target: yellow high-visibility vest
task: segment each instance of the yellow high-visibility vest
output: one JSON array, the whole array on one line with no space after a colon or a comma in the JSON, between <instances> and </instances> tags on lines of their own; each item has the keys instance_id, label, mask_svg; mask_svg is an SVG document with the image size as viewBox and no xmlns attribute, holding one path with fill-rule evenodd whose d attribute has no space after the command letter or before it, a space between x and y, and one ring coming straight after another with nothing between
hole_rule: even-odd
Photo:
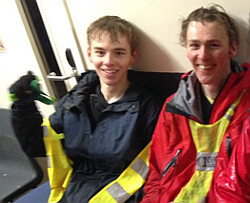
<instances>
[{"instance_id":1,"label":"yellow high-visibility vest","mask_svg":"<svg viewBox=\"0 0 250 203\"><path fill-rule=\"evenodd\" d=\"M143 186L147 178L149 171L149 162L148 158L150 142L139 154L131 163L121 174L118 178L109 184L100 191L93 197L91 198L90 203L122 203L129 199L133 194ZM48 117L43 122L44 129L45 133L44 140L48 162L48 174L50 183L51 191L48 203L55 203L60 201L70 181L73 169L72 168L72 161L68 159L64 152L61 141L65 135L56 133L51 126Z\"/></svg>"},{"instance_id":2,"label":"yellow high-visibility vest","mask_svg":"<svg viewBox=\"0 0 250 203\"><path fill-rule=\"evenodd\" d=\"M176 198L175 198L174 202L179 202L192 203L199 202L203 200L207 194L210 188L211 182L213 177L214 169L216 165L216 160L222 140L225 134L226 130L235 111L235 109L239 102L244 92L244 90L235 101L229 108L223 117L213 124L201 124L193 120L190 120L190 128L197 152L196 164L196 168L195 172L188 183L182 189Z\"/></svg>"},{"instance_id":3,"label":"yellow high-visibility vest","mask_svg":"<svg viewBox=\"0 0 250 203\"><path fill-rule=\"evenodd\" d=\"M67 157L64 152L63 147L61 141L64 137L64 135L62 134L57 134L53 129L50 124L50 122L48 118L44 118L42 126L44 126L44 141L48 163L48 174L50 185L51 190L50 195L48 202L51 203L55 203L60 201L67 187L71 177L73 169L72 168L70 162L71 162Z\"/></svg>"}]
</instances>

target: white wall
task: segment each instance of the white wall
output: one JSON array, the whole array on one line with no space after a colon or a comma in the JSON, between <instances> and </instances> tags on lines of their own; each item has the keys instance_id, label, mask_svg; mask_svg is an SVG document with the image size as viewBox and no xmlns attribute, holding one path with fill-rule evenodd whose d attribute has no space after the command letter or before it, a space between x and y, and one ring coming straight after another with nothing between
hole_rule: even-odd
<instances>
[{"instance_id":1,"label":"white wall","mask_svg":"<svg viewBox=\"0 0 250 203\"><path fill-rule=\"evenodd\" d=\"M0 34L3 42L6 49L6 52L0 54L0 108L10 108L11 103L8 97L8 90L9 86L21 76L27 73L28 70L31 70L42 79L42 76L37 62L35 57L29 40L24 27L16 5L15 0L0 0L0 6L1 10L0 15ZM54 107L50 106L46 106L40 103L39 106L44 115L46 116L53 112ZM41 80L41 85L45 93L49 91Z\"/></svg>"},{"instance_id":2,"label":"white wall","mask_svg":"<svg viewBox=\"0 0 250 203\"><path fill-rule=\"evenodd\" d=\"M88 61L86 55L87 44L86 39L86 29L91 22L104 15L118 15L133 23L137 28L140 35L140 56L135 68L140 70L164 72L184 72L190 69L190 65L185 55L185 49L178 44L178 34L180 31L180 20L182 16L186 17L191 11L199 7L208 5L212 1L206 0L193 1L181 0L101 0L52 0L59 2L65 1L67 3L82 50L85 55L85 60ZM0 0L0 34L6 48L6 53L0 53L0 108L9 108L10 102L7 95L10 84L30 69L34 71L38 76L42 77L32 49L16 5L15 0ZM250 0L214 0L213 2L219 4L224 7L229 14L236 18L240 25L242 41L237 59L241 62L246 61L250 62ZM46 110L41 110L46 114L50 114L54 109L43 105L39 105ZM63 24L65 20L57 17L61 15L53 15L57 22ZM58 9L53 2L54 9L56 14ZM43 91L48 92L43 82ZM60 35L65 36L64 31ZM91 64L87 63L90 69Z\"/></svg>"},{"instance_id":3,"label":"white wall","mask_svg":"<svg viewBox=\"0 0 250 203\"><path fill-rule=\"evenodd\" d=\"M85 0L66 0L82 47L84 54L87 46L86 39L86 30L89 23L104 15L117 15L130 21L137 27L140 32L140 39L141 43L140 52L140 58L135 68L140 70L169 72L176 71L184 72L190 69L190 66L185 54L185 49L179 45L178 36L180 29L180 19L187 16L193 10L202 6L206 7L210 3L220 4L231 15L237 19L241 26L242 38L242 42L238 58L240 62L246 61L250 62L250 0L198 0L194 1L180 0L93 0L89 1Z\"/></svg>"}]
</instances>

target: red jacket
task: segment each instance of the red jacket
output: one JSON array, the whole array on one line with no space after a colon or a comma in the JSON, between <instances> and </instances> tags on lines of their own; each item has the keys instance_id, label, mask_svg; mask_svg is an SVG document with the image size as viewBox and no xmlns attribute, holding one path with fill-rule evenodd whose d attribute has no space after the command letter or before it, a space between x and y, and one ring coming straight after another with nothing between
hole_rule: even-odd
<instances>
[{"instance_id":1,"label":"red jacket","mask_svg":"<svg viewBox=\"0 0 250 203\"><path fill-rule=\"evenodd\" d=\"M167 99L164 105L154 132L150 152L150 174L147 182L144 188L145 196L142 202L161 203L165 203L173 201L178 194L191 178L195 170L196 164L196 150L189 127L189 118L202 123L200 116L201 111L196 103L199 98L198 83L194 73L191 72L184 75L176 94ZM222 117L230 106L244 89L246 90L238 105L224 136L217 156L216 165L210 189L206 198L208 202L218 203L227 202L250 202L250 137L249 130L243 130L243 121L249 118L248 109L250 109L250 64L243 64L245 70L239 73L232 73L227 83L218 97L215 102L211 114L210 123L214 123ZM227 141L230 140L232 152L230 154L230 149ZM163 171L169 163L168 171ZM194 105L198 109L193 109ZM163 173L165 174L162 178Z\"/></svg>"}]
</instances>

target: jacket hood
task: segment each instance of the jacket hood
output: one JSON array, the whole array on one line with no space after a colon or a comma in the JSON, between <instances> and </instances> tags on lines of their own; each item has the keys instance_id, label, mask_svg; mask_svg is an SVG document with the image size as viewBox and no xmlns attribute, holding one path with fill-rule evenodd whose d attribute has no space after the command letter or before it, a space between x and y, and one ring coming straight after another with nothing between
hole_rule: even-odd
<instances>
[{"instance_id":1,"label":"jacket hood","mask_svg":"<svg viewBox=\"0 0 250 203\"><path fill-rule=\"evenodd\" d=\"M201 86L198 80L194 71L194 70L183 75L179 85L178 89L172 99L167 103L166 107L166 111L169 112L185 116L189 118L192 116L202 122L201 96ZM246 79L249 77L250 71L248 70L250 67L246 68L242 68L248 66L246 63L242 66L238 65L239 64L232 60L231 65L232 72L227 82L222 91L216 99L214 105L215 108L216 104L216 100L223 100L230 105L234 101L244 88L249 87L249 79ZM230 97L226 97L227 94L230 94Z\"/></svg>"},{"instance_id":2,"label":"jacket hood","mask_svg":"<svg viewBox=\"0 0 250 203\"><path fill-rule=\"evenodd\" d=\"M178 114L188 117L193 116L201 120L202 117L200 99L200 84L196 76L194 71L192 71L187 75L180 81L178 89L171 101L167 103L167 111Z\"/></svg>"}]
</instances>

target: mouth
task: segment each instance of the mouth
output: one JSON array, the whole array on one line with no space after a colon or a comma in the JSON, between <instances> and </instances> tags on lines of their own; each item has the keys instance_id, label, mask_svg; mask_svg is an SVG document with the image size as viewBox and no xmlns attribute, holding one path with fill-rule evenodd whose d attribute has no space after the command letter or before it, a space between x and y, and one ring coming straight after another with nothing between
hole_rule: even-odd
<instances>
[{"instance_id":1,"label":"mouth","mask_svg":"<svg viewBox=\"0 0 250 203\"><path fill-rule=\"evenodd\" d=\"M120 71L117 69L101 69L101 71L102 71L105 76L106 74L106 77L113 77Z\"/></svg>"},{"instance_id":2,"label":"mouth","mask_svg":"<svg viewBox=\"0 0 250 203\"><path fill-rule=\"evenodd\" d=\"M108 74L116 74L114 73L118 72L118 70L112 69L102 69L102 71Z\"/></svg>"},{"instance_id":3,"label":"mouth","mask_svg":"<svg viewBox=\"0 0 250 203\"><path fill-rule=\"evenodd\" d=\"M213 65L209 65L201 64L197 64L197 68L198 67L203 70L208 70L213 68L215 66Z\"/></svg>"}]
</instances>

